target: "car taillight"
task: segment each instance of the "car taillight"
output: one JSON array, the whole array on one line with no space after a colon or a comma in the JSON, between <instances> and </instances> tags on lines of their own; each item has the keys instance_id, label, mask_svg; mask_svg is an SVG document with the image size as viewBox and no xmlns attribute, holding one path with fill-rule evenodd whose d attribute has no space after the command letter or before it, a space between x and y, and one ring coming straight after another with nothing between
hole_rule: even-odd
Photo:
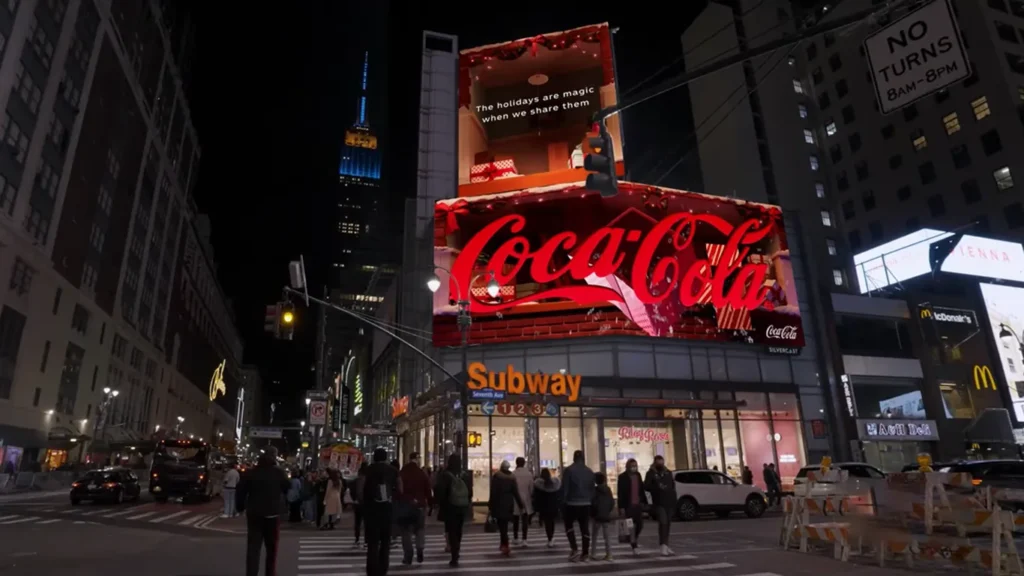
<instances>
[{"instance_id":1,"label":"car taillight","mask_svg":"<svg viewBox=\"0 0 1024 576\"><path fill-rule=\"evenodd\" d=\"M200 474L199 476L199 480L201 481L204 480L205 476L204 474Z\"/></svg>"},{"instance_id":2,"label":"car taillight","mask_svg":"<svg viewBox=\"0 0 1024 576\"><path fill-rule=\"evenodd\" d=\"M114 488L118 486L119 485L115 482L108 482L103 485L104 488Z\"/></svg>"},{"instance_id":3,"label":"car taillight","mask_svg":"<svg viewBox=\"0 0 1024 576\"><path fill-rule=\"evenodd\" d=\"M158 474L154 472L151 474L151 478L153 479L157 479L158 478Z\"/></svg>"},{"instance_id":4,"label":"car taillight","mask_svg":"<svg viewBox=\"0 0 1024 576\"><path fill-rule=\"evenodd\" d=\"M77 488L82 486L83 485L82 482L77 481L73 483L72 486L73 487Z\"/></svg>"},{"instance_id":5,"label":"car taillight","mask_svg":"<svg viewBox=\"0 0 1024 576\"><path fill-rule=\"evenodd\" d=\"M978 486L982 484L982 480L980 479L972 479L972 485L974 486Z\"/></svg>"}]
</instances>

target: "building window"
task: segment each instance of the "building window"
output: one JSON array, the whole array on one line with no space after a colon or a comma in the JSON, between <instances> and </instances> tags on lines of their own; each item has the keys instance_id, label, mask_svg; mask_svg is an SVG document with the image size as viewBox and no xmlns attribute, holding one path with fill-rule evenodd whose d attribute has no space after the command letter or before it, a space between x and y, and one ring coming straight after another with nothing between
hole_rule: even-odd
<instances>
[{"instance_id":1,"label":"building window","mask_svg":"<svg viewBox=\"0 0 1024 576\"><path fill-rule=\"evenodd\" d=\"M834 144L829 148L829 152L831 160L833 164L838 164L842 159L843 155L841 146L838 144Z\"/></svg>"},{"instance_id":2,"label":"building window","mask_svg":"<svg viewBox=\"0 0 1024 576\"><path fill-rule=\"evenodd\" d=\"M826 242L828 254L831 256L837 256L837 248L836 244L834 240L829 237Z\"/></svg>"},{"instance_id":3,"label":"building window","mask_svg":"<svg viewBox=\"0 0 1024 576\"><path fill-rule=\"evenodd\" d=\"M855 217L855 203L851 200L847 200L842 203L841 208L844 219L848 221Z\"/></svg>"},{"instance_id":4,"label":"building window","mask_svg":"<svg viewBox=\"0 0 1024 576\"><path fill-rule=\"evenodd\" d=\"M884 140L890 139L894 136L895 132L894 125L888 124L881 129L881 133Z\"/></svg>"},{"instance_id":5,"label":"building window","mask_svg":"<svg viewBox=\"0 0 1024 576\"><path fill-rule=\"evenodd\" d=\"M8 113L5 113L2 125L0 125L0 132L2 132L4 139L10 147L14 149L14 158L19 165L24 164L28 146L28 137L17 122L13 121Z\"/></svg>"},{"instance_id":6,"label":"building window","mask_svg":"<svg viewBox=\"0 0 1024 576\"><path fill-rule=\"evenodd\" d=\"M928 198L927 202L931 216L934 217L939 217L945 214L946 210L943 197L941 194L934 194Z\"/></svg>"},{"instance_id":7,"label":"building window","mask_svg":"<svg viewBox=\"0 0 1024 576\"><path fill-rule=\"evenodd\" d=\"M38 407L39 405L40 400L41 396L41 388L37 387L36 387L34 392L33 399L33 407Z\"/></svg>"},{"instance_id":8,"label":"building window","mask_svg":"<svg viewBox=\"0 0 1024 576\"><path fill-rule=\"evenodd\" d=\"M77 397L81 367L84 355L84 350L75 344L69 343L67 347L58 391L57 406L57 411L64 414L73 415Z\"/></svg>"},{"instance_id":9,"label":"building window","mask_svg":"<svg viewBox=\"0 0 1024 576\"><path fill-rule=\"evenodd\" d=\"M800 118L805 119L808 117L808 111L805 105L801 104L798 107ZM1021 98L1024 99L1024 97Z\"/></svg>"},{"instance_id":10,"label":"building window","mask_svg":"<svg viewBox=\"0 0 1024 576\"><path fill-rule=\"evenodd\" d=\"M830 56L829 61L830 67L833 72L840 70L842 66L842 62L839 53L835 53Z\"/></svg>"},{"instance_id":11,"label":"building window","mask_svg":"<svg viewBox=\"0 0 1024 576\"><path fill-rule=\"evenodd\" d=\"M26 319L24 315L10 307L4 306L0 315L0 366L4 367L0 371L0 398L6 399L10 398L19 350Z\"/></svg>"},{"instance_id":12,"label":"building window","mask_svg":"<svg viewBox=\"0 0 1024 576\"><path fill-rule=\"evenodd\" d=\"M906 107L902 111L905 121L911 121L915 119L918 115L918 111L915 104L911 104Z\"/></svg>"},{"instance_id":13,"label":"building window","mask_svg":"<svg viewBox=\"0 0 1024 576\"><path fill-rule=\"evenodd\" d=\"M845 170L842 170L837 173L836 180L837 189L840 191L846 191L849 187L849 181Z\"/></svg>"},{"instance_id":14,"label":"building window","mask_svg":"<svg viewBox=\"0 0 1024 576\"><path fill-rule=\"evenodd\" d=\"M845 97L849 91L846 79L840 79L835 85L835 89L838 97L841 98Z\"/></svg>"},{"instance_id":15,"label":"building window","mask_svg":"<svg viewBox=\"0 0 1024 576\"><path fill-rule=\"evenodd\" d=\"M809 144L815 144L814 136L812 131L808 129L803 130L805 142Z\"/></svg>"},{"instance_id":16,"label":"building window","mask_svg":"<svg viewBox=\"0 0 1024 576\"><path fill-rule=\"evenodd\" d=\"M1004 207L1004 216L1006 220L1008 228L1013 229L1024 226L1024 206L1019 202L1015 202Z\"/></svg>"},{"instance_id":17,"label":"building window","mask_svg":"<svg viewBox=\"0 0 1024 576\"><path fill-rule=\"evenodd\" d=\"M981 195L980 188L976 180L970 179L965 181L961 184L961 188L965 203L966 204L972 204L981 201Z\"/></svg>"},{"instance_id":18,"label":"building window","mask_svg":"<svg viewBox=\"0 0 1024 576\"><path fill-rule=\"evenodd\" d=\"M866 180L869 176L869 172L868 165L866 161L859 161L855 166L855 171L859 182Z\"/></svg>"},{"instance_id":19,"label":"building window","mask_svg":"<svg viewBox=\"0 0 1024 576\"><path fill-rule=\"evenodd\" d=\"M890 157L889 162L890 168L894 170L898 169L902 164L902 156L898 154Z\"/></svg>"},{"instance_id":20,"label":"building window","mask_svg":"<svg viewBox=\"0 0 1024 576\"><path fill-rule=\"evenodd\" d=\"M51 342L47 340L44 344L41 360L40 367L40 372L45 373L48 361L48 357L50 350L51 346Z\"/></svg>"},{"instance_id":21,"label":"building window","mask_svg":"<svg viewBox=\"0 0 1024 576\"><path fill-rule=\"evenodd\" d=\"M42 94L41 90L30 74L26 72L23 62L19 60L15 73L15 79L14 88L18 93L22 100L33 114L37 114L39 109Z\"/></svg>"},{"instance_id":22,"label":"building window","mask_svg":"<svg viewBox=\"0 0 1024 576\"><path fill-rule=\"evenodd\" d=\"M1010 169L1004 166L994 171L993 176L998 190L1003 191L1011 189L1014 185Z\"/></svg>"},{"instance_id":23,"label":"building window","mask_svg":"<svg viewBox=\"0 0 1024 576\"><path fill-rule=\"evenodd\" d=\"M89 310L77 303L73 313L71 326L73 330L77 331L83 336L87 334L90 317Z\"/></svg>"},{"instance_id":24,"label":"building window","mask_svg":"<svg viewBox=\"0 0 1024 576\"><path fill-rule=\"evenodd\" d=\"M877 221L873 221L869 223L869 233L873 242L879 242L883 237L883 228L881 222Z\"/></svg>"},{"instance_id":25,"label":"building window","mask_svg":"<svg viewBox=\"0 0 1024 576\"><path fill-rule=\"evenodd\" d=\"M858 250L861 246L861 241L860 234L858 230L851 230L848 234L848 241L849 245L852 250Z\"/></svg>"},{"instance_id":26,"label":"building window","mask_svg":"<svg viewBox=\"0 0 1024 576\"><path fill-rule=\"evenodd\" d=\"M983 146L983 150L987 156L991 156L1002 150L1001 140L997 129L993 129L981 135L981 141Z\"/></svg>"},{"instance_id":27,"label":"building window","mask_svg":"<svg viewBox=\"0 0 1024 576\"><path fill-rule=\"evenodd\" d=\"M818 105L820 110L826 110L830 105L830 98L827 92L822 92L818 98Z\"/></svg>"},{"instance_id":28,"label":"building window","mask_svg":"<svg viewBox=\"0 0 1024 576\"><path fill-rule=\"evenodd\" d=\"M1012 71L1018 74L1024 74L1024 57L1016 54L1009 53L1005 53L1005 57L1009 67Z\"/></svg>"},{"instance_id":29,"label":"building window","mask_svg":"<svg viewBox=\"0 0 1024 576\"><path fill-rule=\"evenodd\" d=\"M835 121L829 121L826 125L826 134L831 137L837 133L837 127Z\"/></svg>"},{"instance_id":30,"label":"building window","mask_svg":"<svg viewBox=\"0 0 1024 576\"><path fill-rule=\"evenodd\" d=\"M842 114L844 123L849 124L856 120L855 113L853 107L850 105L846 105L842 110Z\"/></svg>"},{"instance_id":31,"label":"building window","mask_svg":"<svg viewBox=\"0 0 1024 576\"><path fill-rule=\"evenodd\" d=\"M876 206L876 198L872 190L865 190L862 195L862 199L865 211L871 212Z\"/></svg>"},{"instance_id":32,"label":"building window","mask_svg":"<svg viewBox=\"0 0 1024 576\"><path fill-rule=\"evenodd\" d=\"M841 269L835 268L837 269L833 269L833 280L835 286L844 286L844 275Z\"/></svg>"},{"instance_id":33,"label":"building window","mask_svg":"<svg viewBox=\"0 0 1024 576\"><path fill-rule=\"evenodd\" d=\"M816 58L817 53L817 49L816 45L812 42L807 46L806 51L807 56L808 60L812 60Z\"/></svg>"},{"instance_id":34,"label":"building window","mask_svg":"<svg viewBox=\"0 0 1024 576\"><path fill-rule=\"evenodd\" d=\"M31 283L35 272L25 261L20 258L16 258L13 266L10 284L10 289L14 291L18 296L28 293L31 288Z\"/></svg>"},{"instance_id":35,"label":"building window","mask_svg":"<svg viewBox=\"0 0 1024 576\"><path fill-rule=\"evenodd\" d=\"M954 165L957 169L961 169L971 165L971 159L966 145L961 144L952 148L951 153Z\"/></svg>"},{"instance_id":36,"label":"building window","mask_svg":"<svg viewBox=\"0 0 1024 576\"><path fill-rule=\"evenodd\" d=\"M1002 40L1015 44L1019 43L1014 27L1010 25L997 20L994 23L997 34Z\"/></svg>"},{"instance_id":37,"label":"building window","mask_svg":"<svg viewBox=\"0 0 1024 576\"><path fill-rule=\"evenodd\" d=\"M794 79L793 82L793 88L796 94L803 94L805 93L803 85L800 80Z\"/></svg>"},{"instance_id":38,"label":"building window","mask_svg":"<svg viewBox=\"0 0 1024 576\"><path fill-rule=\"evenodd\" d=\"M52 315L58 315L59 307L62 295L62 288L58 287L55 292L54 300L52 308Z\"/></svg>"},{"instance_id":39,"label":"building window","mask_svg":"<svg viewBox=\"0 0 1024 576\"><path fill-rule=\"evenodd\" d=\"M97 278L97 274L95 268L89 264L84 264L81 283L83 289L90 291L94 291Z\"/></svg>"},{"instance_id":40,"label":"building window","mask_svg":"<svg viewBox=\"0 0 1024 576\"><path fill-rule=\"evenodd\" d=\"M911 198L912 192L910 186L905 185L897 189L897 197L899 201L906 201Z\"/></svg>"},{"instance_id":41,"label":"building window","mask_svg":"<svg viewBox=\"0 0 1024 576\"><path fill-rule=\"evenodd\" d=\"M816 67L812 72L812 81L815 85L819 85L824 82L824 78L823 73L820 67Z\"/></svg>"},{"instance_id":42,"label":"building window","mask_svg":"<svg viewBox=\"0 0 1024 576\"><path fill-rule=\"evenodd\" d=\"M859 133L854 133L849 136L848 140L851 152L857 152L861 148L862 144L861 137Z\"/></svg>"},{"instance_id":43,"label":"building window","mask_svg":"<svg viewBox=\"0 0 1024 576\"><path fill-rule=\"evenodd\" d=\"M947 135L951 135L961 130L957 112L953 112L943 118L943 121Z\"/></svg>"},{"instance_id":44,"label":"building window","mask_svg":"<svg viewBox=\"0 0 1024 576\"><path fill-rule=\"evenodd\" d=\"M975 116L976 120L981 120L991 115L990 108L986 97L983 96L971 102L971 106Z\"/></svg>"},{"instance_id":45,"label":"building window","mask_svg":"<svg viewBox=\"0 0 1024 576\"><path fill-rule=\"evenodd\" d=\"M815 189L817 198L825 198L825 188L823 184L819 182L815 184Z\"/></svg>"},{"instance_id":46,"label":"building window","mask_svg":"<svg viewBox=\"0 0 1024 576\"><path fill-rule=\"evenodd\" d=\"M921 151L928 147L927 139L921 130L916 130L911 136L912 144L915 151Z\"/></svg>"},{"instance_id":47,"label":"building window","mask_svg":"<svg viewBox=\"0 0 1024 576\"><path fill-rule=\"evenodd\" d=\"M929 161L919 166L919 174L922 184L928 185L936 179L936 174L933 162Z\"/></svg>"},{"instance_id":48,"label":"building window","mask_svg":"<svg viewBox=\"0 0 1024 576\"><path fill-rule=\"evenodd\" d=\"M817 156L811 155L809 158L810 169L813 171L817 171L819 168L819 160Z\"/></svg>"},{"instance_id":49,"label":"building window","mask_svg":"<svg viewBox=\"0 0 1024 576\"><path fill-rule=\"evenodd\" d=\"M827 210L820 211L822 224L827 227L832 227L832 218L831 213Z\"/></svg>"}]
</instances>

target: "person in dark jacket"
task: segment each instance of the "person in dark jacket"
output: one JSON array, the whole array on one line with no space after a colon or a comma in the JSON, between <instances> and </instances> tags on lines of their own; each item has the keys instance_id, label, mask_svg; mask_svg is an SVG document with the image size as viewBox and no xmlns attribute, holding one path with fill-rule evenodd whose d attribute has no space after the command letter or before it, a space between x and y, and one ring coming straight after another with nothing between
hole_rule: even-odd
<instances>
[{"instance_id":1,"label":"person in dark jacket","mask_svg":"<svg viewBox=\"0 0 1024 576\"><path fill-rule=\"evenodd\" d=\"M617 482L619 513L621 517L630 518L634 524L630 542L634 557L638 555L637 547L638 539L643 527L644 512L649 503L643 479L638 471L638 464L635 459L629 458L626 464L626 471L619 475Z\"/></svg>"},{"instance_id":2,"label":"person in dark jacket","mask_svg":"<svg viewBox=\"0 0 1024 576\"><path fill-rule=\"evenodd\" d=\"M328 479L325 471L321 470L316 476L314 486L315 492L314 497L316 504L316 523L317 527L322 527L325 508L325 500L327 489L327 485Z\"/></svg>"},{"instance_id":3,"label":"person in dark jacket","mask_svg":"<svg viewBox=\"0 0 1024 576\"><path fill-rule=\"evenodd\" d=\"M668 546L671 519L676 506L676 495L674 478L671 471L666 468L664 458L660 455L655 457L653 466L647 473L644 484L645 489L652 494L654 516L658 522L659 536L659 542L662 556L669 556L674 553Z\"/></svg>"},{"instance_id":4,"label":"person in dark jacket","mask_svg":"<svg viewBox=\"0 0 1024 576\"><path fill-rule=\"evenodd\" d=\"M413 557L412 534L415 533L416 547L416 558L418 563L423 563L425 542L425 509L432 500L432 492L429 479L423 469L419 465L419 454L415 452L410 454L408 463L402 468L400 475L403 490L400 499L410 509L411 517L404 519L399 519L399 528L401 532L404 553L403 564L410 565Z\"/></svg>"},{"instance_id":5,"label":"person in dark jacket","mask_svg":"<svg viewBox=\"0 0 1024 576\"><path fill-rule=\"evenodd\" d=\"M394 516L393 511L393 500L401 491L401 483L398 470L387 462L387 450L378 447L373 454L373 464L368 468L363 493L363 503L366 527L367 559L367 576L384 576L388 573L390 552L391 530Z\"/></svg>"},{"instance_id":6,"label":"person in dark jacket","mask_svg":"<svg viewBox=\"0 0 1024 576\"><path fill-rule=\"evenodd\" d=\"M357 478L351 485L350 492L353 501L354 521L354 534L355 538L353 548L360 548L360 540L361 528L364 522L363 508L362 504L363 498L363 492L365 484L366 476L369 466L367 462L363 461L359 468ZM365 548L365 541L363 545Z\"/></svg>"},{"instance_id":7,"label":"person in dark jacket","mask_svg":"<svg viewBox=\"0 0 1024 576\"><path fill-rule=\"evenodd\" d=\"M603 560L612 561L611 543L608 534L608 528L611 521L611 516L615 506L614 498L610 489L607 484L607 477L602 473L597 473L595 477L596 486L592 506L592 514L594 523L593 530L594 537L593 546L596 551L598 540L603 536L605 547L605 555L599 558L595 556L595 560Z\"/></svg>"},{"instance_id":8,"label":"person in dark jacket","mask_svg":"<svg viewBox=\"0 0 1024 576\"><path fill-rule=\"evenodd\" d=\"M492 477L489 504L489 511L491 515L497 522L500 534L500 549L502 556L510 556L509 536L508 531L510 521L514 515L515 506L526 508L519 494L514 476L511 471L511 466L509 462L503 461L498 472Z\"/></svg>"},{"instance_id":9,"label":"person in dark jacket","mask_svg":"<svg viewBox=\"0 0 1024 576\"><path fill-rule=\"evenodd\" d=\"M456 453L449 456L447 467L439 473L435 487L435 498L439 511L439 520L444 522L445 533L451 555L450 567L458 567L464 523L470 517L473 498L473 478L471 472L462 469L462 463L460 455Z\"/></svg>"},{"instance_id":10,"label":"person in dark jacket","mask_svg":"<svg viewBox=\"0 0 1024 576\"><path fill-rule=\"evenodd\" d=\"M744 466L741 475L741 480L744 485L753 485L753 473L748 466Z\"/></svg>"},{"instance_id":11,"label":"person in dark jacket","mask_svg":"<svg viewBox=\"0 0 1024 576\"><path fill-rule=\"evenodd\" d=\"M552 477L550 469L544 467L539 478L534 481L534 490L533 494L534 508L538 514L541 523L544 527L547 538L547 547L551 549L554 545L553 540L556 521L560 504L561 481L557 478Z\"/></svg>"},{"instance_id":12,"label":"person in dark jacket","mask_svg":"<svg viewBox=\"0 0 1024 576\"><path fill-rule=\"evenodd\" d=\"M236 494L238 513L246 512L247 521L247 537L246 576L259 576L261 548L266 547L264 576L276 576L276 567L278 547L280 536L280 516L286 513L285 496L291 486L286 473L277 466L277 449L269 446L263 450L256 466L241 478Z\"/></svg>"},{"instance_id":13,"label":"person in dark jacket","mask_svg":"<svg viewBox=\"0 0 1024 576\"><path fill-rule=\"evenodd\" d=\"M567 538L570 544L570 562L589 560L590 542L590 514L594 493L595 485L594 472L584 463L584 456L582 450L576 450L573 455L573 464L566 468L562 476L564 510L564 521ZM578 522L582 538L582 555L580 555L574 528Z\"/></svg>"}]
</instances>

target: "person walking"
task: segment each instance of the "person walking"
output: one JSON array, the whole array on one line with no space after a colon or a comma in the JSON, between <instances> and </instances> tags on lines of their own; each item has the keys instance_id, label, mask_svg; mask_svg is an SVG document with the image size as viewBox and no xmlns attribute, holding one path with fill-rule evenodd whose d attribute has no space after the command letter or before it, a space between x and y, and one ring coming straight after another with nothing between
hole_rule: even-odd
<instances>
[{"instance_id":1,"label":"person walking","mask_svg":"<svg viewBox=\"0 0 1024 576\"><path fill-rule=\"evenodd\" d=\"M404 556L403 564L408 565L412 564L413 554L412 535L415 534L416 554L416 563L422 563L424 558L425 538L425 509L432 500L431 484L427 475L419 465L419 454L414 452L410 454L409 460L400 472L400 476L403 490L400 498L404 505L410 507L410 517L400 520L400 526Z\"/></svg>"},{"instance_id":2,"label":"person walking","mask_svg":"<svg viewBox=\"0 0 1024 576\"><path fill-rule=\"evenodd\" d=\"M287 498L289 513L289 522L294 523L301 522L301 492L302 486L301 473L296 469L291 470L291 478L289 482L289 490L287 493Z\"/></svg>"},{"instance_id":3,"label":"person walking","mask_svg":"<svg viewBox=\"0 0 1024 576\"><path fill-rule=\"evenodd\" d=\"M314 500L316 504L316 527L323 529L324 524L323 521L325 507L324 502L326 497L328 478L325 470L321 470L315 474L314 487Z\"/></svg>"},{"instance_id":4,"label":"person walking","mask_svg":"<svg viewBox=\"0 0 1024 576\"><path fill-rule=\"evenodd\" d=\"M670 533L670 524L673 512L676 506L675 482L672 474L665 466L664 458L660 455L655 457L653 467L647 472L644 484L645 489L652 495L654 516L658 524L659 543L662 556L669 556L675 554L668 545Z\"/></svg>"},{"instance_id":5,"label":"person walking","mask_svg":"<svg viewBox=\"0 0 1024 576\"><path fill-rule=\"evenodd\" d=\"M354 539L353 548L365 547L365 542L361 544L360 541L361 530L364 521L363 510L363 495L367 472L369 467L368 463L363 461L360 465L357 476L350 489L351 497L353 501L354 527Z\"/></svg>"},{"instance_id":6,"label":"person walking","mask_svg":"<svg viewBox=\"0 0 1024 576\"><path fill-rule=\"evenodd\" d=\"M769 507L780 504L781 502L781 480L776 470L774 463L769 463L767 466L765 477L766 486L768 490L768 503Z\"/></svg>"},{"instance_id":7,"label":"person walking","mask_svg":"<svg viewBox=\"0 0 1024 576\"><path fill-rule=\"evenodd\" d=\"M384 576L388 573L390 555L391 533L394 516L393 502L397 494L401 493L401 483L398 470L387 462L388 452L383 448L376 448L373 454L373 463L368 467L363 493L363 511L365 520L367 560L367 576Z\"/></svg>"},{"instance_id":8,"label":"person walking","mask_svg":"<svg viewBox=\"0 0 1024 576\"><path fill-rule=\"evenodd\" d=\"M753 474L748 466L744 466L741 475L741 480L744 485L753 485Z\"/></svg>"},{"instance_id":9,"label":"person walking","mask_svg":"<svg viewBox=\"0 0 1024 576\"><path fill-rule=\"evenodd\" d=\"M565 508L564 517L566 535L570 545L570 562L580 561L585 562L589 560L590 544L590 514L594 493L595 485L594 472L584 463L584 456L582 450L576 450L573 454L573 464L566 468L562 476ZM580 555L574 528L575 524L579 524L582 540L582 553Z\"/></svg>"},{"instance_id":10,"label":"person walking","mask_svg":"<svg viewBox=\"0 0 1024 576\"><path fill-rule=\"evenodd\" d=\"M315 478L315 473L311 471L307 471L302 478L301 501L303 520L311 524L316 527L316 506L315 497L316 493Z\"/></svg>"},{"instance_id":11,"label":"person walking","mask_svg":"<svg viewBox=\"0 0 1024 576\"><path fill-rule=\"evenodd\" d=\"M327 518L326 528L333 531L335 520L339 518L342 512L342 505L341 498L342 484L339 471L333 468L329 468L328 475L327 488L324 501L324 513Z\"/></svg>"},{"instance_id":12,"label":"person walking","mask_svg":"<svg viewBox=\"0 0 1024 576\"><path fill-rule=\"evenodd\" d=\"M638 471L638 465L635 459L629 458L626 464L626 471L619 475L617 481L619 516L632 520L633 525L630 542L633 555L638 556L638 539L643 527L644 511L649 504L643 479Z\"/></svg>"},{"instance_id":13,"label":"person walking","mask_svg":"<svg viewBox=\"0 0 1024 576\"><path fill-rule=\"evenodd\" d=\"M533 501L534 507L539 516L540 523L544 528L547 539L547 548L554 548L553 540L559 505L559 497L561 489L561 482L558 478L554 478L548 468L543 468L539 479L534 480Z\"/></svg>"},{"instance_id":14,"label":"person walking","mask_svg":"<svg viewBox=\"0 0 1024 576\"><path fill-rule=\"evenodd\" d=\"M277 467L277 449L269 445L262 452L256 467L246 473L238 485L236 496L239 514L245 512L247 520L246 576L259 576L261 550L266 547L264 576L276 576L277 555L280 536L280 516L285 513L284 497L290 488L290 482L284 471Z\"/></svg>"},{"instance_id":15,"label":"person walking","mask_svg":"<svg viewBox=\"0 0 1024 576\"><path fill-rule=\"evenodd\" d=\"M508 557L510 553L508 533L509 522L513 517L517 506L524 507L523 503L518 490L515 478L511 472L511 466L509 462L503 461L500 466L499 471L492 477L489 504L489 511L491 516L497 523L500 535L500 551L503 556Z\"/></svg>"},{"instance_id":16,"label":"person walking","mask_svg":"<svg viewBox=\"0 0 1024 576\"><path fill-rule=\"evenodd\" d=\"M458 567L464 525L471 513L473 477L468 470L462 470L462 462L459 454L455 453L449 456L447 466L443 471L438 473L438 479L435 488L435 498L439 512L439 520L443 521L446 538L451 556L449 567Z\"/></svg>"},{"instance_id":17,"label":"person walking","mask_svg":"<svg viewBox=\"0 0 1024 576\"><path fill-rule=\"evenodd\" d=\"M595 560L613 561L611 543L608 535L612 512L615 507L614 498L610 489L607 484L607 478L604 473L599 473L595 475L596 486L592 506L592 512L594 524L593 529L594 538L592 547L596 550L600 537L604 538L605 553L603 557L594 556Z\"/></svg>"},{"instance_id":18,"label":"person walking","mask_svg":"<svg viewBox=\"0 0 1024 576\"><path fill-rule=\"evenodd\" d=\"M513 474L522 506L516 504L512 520L513 530L513 542L515 546L528 547L528 530L531 518L534 512L531 496L533 487L534 476L526 467L526 461L524 457L516 457L516 469ZM519 539L519 532L520 524L522 524L522 540Z\"/></svg>"},{"instance_id":19,"label":"person walking","mask_svg":"<svg viewBox=\"0 0 1024 576\"><path fill-rule=\"evenodd\" d=\"M240 475L236 466L231 464L224 476L222 490L222 496L224 507L222 518L233 518L236 514L236 492L237 486L240 480Z\"/></svg>"}]
</instances>

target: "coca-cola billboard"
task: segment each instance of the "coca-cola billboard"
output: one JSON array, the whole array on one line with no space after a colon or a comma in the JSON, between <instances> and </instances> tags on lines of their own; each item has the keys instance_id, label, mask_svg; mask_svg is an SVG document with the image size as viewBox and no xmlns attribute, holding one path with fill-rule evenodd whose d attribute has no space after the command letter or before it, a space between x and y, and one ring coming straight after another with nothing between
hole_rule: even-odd
<instances>
[{"instance_id":1,"label":"coca-cola billboard","mask_svg":"<svg viewBox=\"0 0 1024 576\"><path fill-rule=\"evenodd\" d=\"M456 321L459 300L467 299L473 319L468 340L473 343L622 335L803 346L803 334L790 256L780 211L777 207L623 182L616 197L604 198L577 185L549 187L481 197L439 201L435 210L435 265L451 272L451 281L434 295L434 345L457 345L461 340Z\"/></svg>"}]
</instances>

